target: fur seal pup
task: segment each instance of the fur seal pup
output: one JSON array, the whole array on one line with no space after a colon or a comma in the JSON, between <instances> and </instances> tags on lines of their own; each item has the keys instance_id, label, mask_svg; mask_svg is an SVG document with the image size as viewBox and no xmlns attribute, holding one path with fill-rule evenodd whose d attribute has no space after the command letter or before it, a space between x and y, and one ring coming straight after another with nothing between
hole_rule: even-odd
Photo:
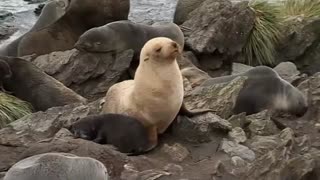
<instances>
[{"instance_id":1,"label":"fur seal pup","mask_svg":"<svg viewBox=\"0 0 320 180\"><path fill-rule=\"evenodd\" d=\"M18 57L1 57L0 55L0 60L8 64L12 73L11 77L3 80L3 84L5 89L13 93L13 95L25 101L29 102L33 106L36 111L44 111L51 107L62 106L69 104L76 103L85 103L86 99L76 93L72 90L68 88L61 83L59 81L48 75L41 70L30 62Z\"/></svg>"},{"instance_id":2,"label":"fur seal pup","mask_svg":"<svg viewBox=\"0 0 320 180\"><path fill-rule=\"evenodd\" d=\"M124 115L118 114L103 114L97 115L88 116L79 120L70 126L69 130L74 134L75 138L80 138L93 141L100 144L111 144L115 146L120 152L135 155L148 151L149 145L148 137L147 132L143 125L136 119L132 117Z\"/></svg>"},{"instance_id":3,"label":"fur seal pup","mask_svg":"<svg viewBox=\"0 0 320 180\"><path fill-rule=\"evenodd\" d=\"M302 93L297 88L293 86L289 83L281 78L276 71L266 66L257 66L243 73L234 75L226 76L215 78L211 78L203 82L200 86L208 86L220 83L224 83L229 82L235 78L239 76L245 76L248 78L244 84L244 86L239 93L233 110L235 114L246 112L247 115L254 114L266 109L270 109L278 111L288 112L297 116L303 116L308 109L308 104L306 99Z\"/></svg>"},{"instance_id":4,"label":"fur seal pup","mask_svg":"<svg viewBox=\"0 0 320 180\"><path fill-rule=\"evenodd\" d=\"M29 157L22 160L13 165L5 175L4 180L90 180L108 180L109 178L108 172L105 166L99 161L95 159L88 157L82 157L76 156L72 154L66 153L45 153Z\"/></svg>"},{"instance_id":5,"label":"fur seal pup","mask_svg":"<svg viewBox=\"0 0 320 180\"><path fill-rule=\"evenodd\" d=\"M111 86L106 94L104 103L102 109L102 113L115 113L128 115L137 119L142 122L148 132L149 141L152 148L156 146L158 142L158 134L162 134L176 117L182 105L184 93L182 76L176 60L177 56L181 54L181 49L177 43L170 39L165 37L158 37L150 40L142 47L140 58L140 62L135 75L134 80L126 80Z\"/></svg>"},{"instance_id":6,"label":"fur seal pup","mask_svg":"<svg viewBox=\"0 0 320 180\"><path fill-rule=\"evenodd\" d=\"M68 5L66 1L58 0L56 1L51 1L49 2L44 6L42 11L38 19L31 29L25 34L6 45L0 48L0 55L5 56L17 56L18 48L20 42L23 37L30 32L35 31L36 31L51 24L61 17L65 12L65 10Z\"/></svg>"},{"instance_id":7,"label":"fur seal pup","mask_svg":"<svg viewBox=\"0 0 320 180\"><path fill-rule=\"evenodd\" d=\"M22 38L20 43L18 47L18 56L22 56L26 55L33 54L41 55L50 53L54 51L63 51L71 49L75 46L74 45L80 36L86 31L94 27L102 26L103 25L115 21L128 19L129 9L130 4L128 0L72 0L69 5L67 9L65 14L54 23L38 31L29 33Z\"/></svg>"}]
</instances>

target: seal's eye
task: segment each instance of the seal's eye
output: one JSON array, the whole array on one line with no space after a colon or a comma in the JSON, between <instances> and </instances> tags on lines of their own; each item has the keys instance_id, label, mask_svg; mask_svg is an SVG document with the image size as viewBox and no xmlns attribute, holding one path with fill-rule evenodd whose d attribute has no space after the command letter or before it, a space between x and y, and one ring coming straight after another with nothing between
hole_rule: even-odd
<instances>
[{"instance_id":1,"label":"seal's eye","mask_svg":"<svg viewBox=\"0 0 320 180\"><path fill-rule=\"evenodd\" d=\"M160 53L159 52L161 51L162 47L160 47L156 49L156 52Z\"/></svg>"},{"instance_id":2,"label":"seal's eye","mask_svg":"<svg viewBox=\"0 0 320 180\"><path fill-rule=\"evenodd\" d=\"M96 42L95 45L101 45L101 42Z\"/></svg>"}]
</instances>

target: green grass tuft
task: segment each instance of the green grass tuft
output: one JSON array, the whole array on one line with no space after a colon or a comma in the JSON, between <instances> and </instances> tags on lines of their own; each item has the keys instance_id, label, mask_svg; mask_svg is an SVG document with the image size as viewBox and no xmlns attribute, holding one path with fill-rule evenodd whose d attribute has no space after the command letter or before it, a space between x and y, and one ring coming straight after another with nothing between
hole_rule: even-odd
<instances>
[{"instance_id":1,"label":"green grass tuft","mask_svg":"<svg viewBox=\"0 0 320 180\"><path fill-rule=\"evenodd\" d=\"M288 17L295 17L297 16L307 18L319 17L320 15L320 0L286 0L282 2L282 4L280 12L281 12L281 16L285 18Z\"/></svg>"},{"instance_id":2,"label":"green grass tuft","mask_svg":"<svg viewBox=\"0 0 320 180\"><path fill-rule=\"evenodd\" d=\"M279 18L279 5L276 3L272 3L265 1L254 0L249 2L249 6L252 8L256 15L254 26L250 35L247 43L244 48L244 54L246 58L247 62L246 63L250 65L258 64L259 65L274 65L275 61L274 57L276 52L275 47L278 42L280 38L281 18Z\"/></svg>"},{"instance_id":3,"label":"green grass tuft","mask_svg":"<svg viewBox=\"0 0 320 180\"><path fill-rule=\"evenodd\" d=\"M17 98L11 95L10 95L0 92L0 129L4 127L6 125L24 116L32 113L32 106L28 103Z\"/></svg>"}]
</instances>

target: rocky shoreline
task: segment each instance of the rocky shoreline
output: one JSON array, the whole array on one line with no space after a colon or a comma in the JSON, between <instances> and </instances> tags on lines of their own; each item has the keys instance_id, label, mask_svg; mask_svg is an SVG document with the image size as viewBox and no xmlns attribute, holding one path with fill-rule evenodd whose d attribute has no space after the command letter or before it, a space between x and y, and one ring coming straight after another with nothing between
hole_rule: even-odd
<instances>
[{"instance_id":1,"label":"rocky shoreline","mask_svg":"<svg viewBox=\"0 0 320 180\"><path fill-rule=\"evenodd\" d=\"M304 18L299 16L289 17L283 21L279 43L275 43L275 64L268 64L281 78L301 91L308 101L308 110L301 118L291 114L266 110L250 115L233 113L235 101L246 82L246 78L235 78L231 82L218 84L208 87L201 87L200 83L209 78L243 73L258 65L249 66L245 64L247 55L244 51L254 28L258 14L247 1L205 0L189 13L180 25L185 37L185 49L182 60L179 64L184 77L185 103L189 109L209 108L215 111L191 117L178 116L177 120L167 132L160 136L158 146L150 152L137 156L128 156L118 151L110 145L103 145L81 139L74 138L68 127L79 119L101 113L101 100L109 88L116 83L130 78L128 71L132 65L133 51L129 50L118 52L105 52L101 53L83 52L76 49L52 52L47 55L23 57L40 69L80 95L88 99L90 103L78 104L71 104L61 107L53 107L45 111L36 112L19 119L0 129L0 180L11 167L20 160L40 154L52 152L69 153L82 157L91 157L103 163L107 170L111 180L237 180L320 180L320 124L319 120L320 114L320 69L319 33L320 17ZM160 1L153 3L138 0L130 2L133 8L130 12L129 19L136 22L147 24L173 21L178 2ZM0 13L0 18L6 19L12 16L8 13ZM186 70L193 70L190 76ZM168 3L159 8L162 3Z\"/></svg>"}]
</instances>

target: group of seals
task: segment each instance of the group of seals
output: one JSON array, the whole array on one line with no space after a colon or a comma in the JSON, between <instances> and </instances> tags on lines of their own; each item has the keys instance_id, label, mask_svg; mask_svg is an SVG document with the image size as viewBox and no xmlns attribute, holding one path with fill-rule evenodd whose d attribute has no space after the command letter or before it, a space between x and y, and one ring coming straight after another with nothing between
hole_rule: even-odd
<instances>
[{"instance_id":1,"label":"group of seals","mask_svg":"<svg viewBox=\"0 0 320 180\"><path fill-rule=\"evenodd\" d=\"M129 116L118 114L102 114L100 115L96 115L88 116L84 118L79 120L75 123L69 128L76 138L80 138L93 141L100 144L110 144L115 146L120 152L135 155L149 150L149 143L146 129L144 127L141 122L134 118Z\"/></svg>"},{"instance_id":2,"label":"group of seals","mask_svg":"<svg viewBox=\"0 0 320 180\"><path fill-rule=\"evenodd\" d=\"M0 55L3 56L17 56L19 43L24 36L30 32L35 31L36 31L51 24L61 17L65 12L66 9L68 5L66 1L58 0L54 1L51 1L46 4L42 10L41 14L40 14L39 18L33 26L27 33L16 39L10 43L0 48Z\"/></svg>"},{"instance_id":3,"label":"group of seals","mask_svg":"<svg viewBox=\"0 0 320 180\"><path fill-rule=\"evenodd\" d=\"M0 69L3 69L8 72L11 71L11 76L8 78L2 78L4 87L8 91L13 93L13 95L25 101L29 102L33 106L36 111L44 111L52 107L61 106L74 103L85 103L86 99L76 93L72 90L63 85L62 83L50 76L45 73L37 67L30 62L18 57L0 57Z\"/></svg>"},{"instance_id":4,"label":"group of seals","mask_svg":"<svg viewBox=\"0 0 320 180\"><path fill-rule=\"evenodd\" d=\"M162 134L168 127L178 114L183 102L184 93L182 76L178 65L176 59L182 50L178 44L169 38L161 37L150 39L143 47L140 56L140 62L135 75L134 80L125 80L110 87L105 97L105 102L103 105L102 113L110 113L125 114L135 118L142 122L148 132L148 136L151 148L156 147L158 140L158 134Z\"/></svg>"},{"instance_id":5,"label":"group of seals","mask_svg":"<svg viewBox=\"0 0 320 180\"><path fill-rule=\"evenodd\" d=\"M45 153L32 156L22 160L13 165L5 175L4 180L90 180L108 180L109 178L108 172L105 166L99 161L95 159L88 157L80 157L72 154L66 153Z\"/></svg>"},{"instance_id":6,"label":"group of seals","mask_svg":"<svg viewBox=\"0 0 320 180\"><path fill-rule=\"evenodd\" d=\"M243 73L215 78L211 78L203 82L200 86L210 86L216 84L229 82L237 77L242 76L248 77L236 100L235 105L233 110L235 114L246 112L247 115L254 114L266 109L287 112L294 115L301 116L305 114L308 109L308 104L306 99L302 93L295 87L288 82L282 79L275 70L266 66L257 66Z\"/></svg>"},{"instance_id":7,"label":"group of seals","mask_svg":"<svg viewBox=\"0 0 320 180\"><path fill-rule=\"evenodd\" d=\"M68 50L73 48L75 43L82 34L89 29L96 27L101 26L110 22L120 20L124 20L128 19L129 10L130 4L129 0L72 0L69 5L64 15L56 21L48 26L37 31L26 34L21 40L18 47L18 56L21 56L33 54L41 55L50 53L54 51L59 51Z\"/></svg>"}]
</instances>

